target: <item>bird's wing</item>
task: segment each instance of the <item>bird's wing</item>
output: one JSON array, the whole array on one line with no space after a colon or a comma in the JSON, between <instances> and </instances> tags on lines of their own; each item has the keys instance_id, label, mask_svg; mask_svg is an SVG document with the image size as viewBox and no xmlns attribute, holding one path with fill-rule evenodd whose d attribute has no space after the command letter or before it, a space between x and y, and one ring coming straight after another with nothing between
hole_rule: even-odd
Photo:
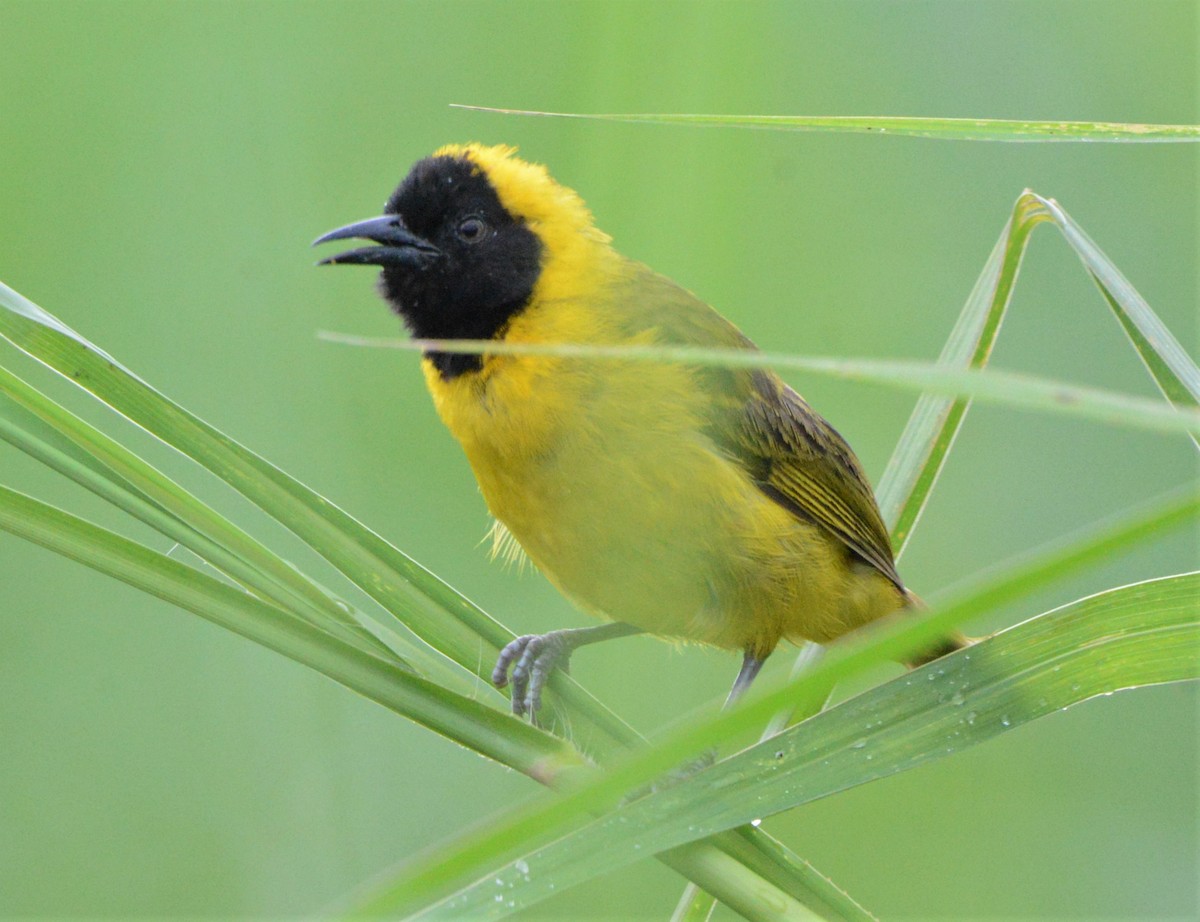
<instances>
[{"instance_id":1,"label":"bird's wing","mask_svg":"<svg viewBox=\"0 0 1200 922\"><path fill-rule=\"evenodd\" d=\"M904 587L896 569L890 540L868 481L855 455L840 434L771 371L711 367L695 368L695 385L707 392L708 435L720 449L741 465L767 496L798 517L819 524L903 591ZM673 282L632 261L628 265L630 288L620 292L615 301L634 329L653 324L661 341L696 346L754 349L754 344L716 311Z\"/></svg>"},{"instance_id":2,"label":"bird's wing","mask_svg":"<svg viewBox=\"0 0 1200 922\"><path fill-rule=\"evenodd\" d=\"M769 372L757 371L746 374L748 392L739 415L730 428L728 417L720 443L744 464L763 492L795 515L814 522L834 535L903 591L904 587L896 569L890 539L865 474L848 444L831 425L811 409L798 394Z\"/></svg>"}]
</instances>

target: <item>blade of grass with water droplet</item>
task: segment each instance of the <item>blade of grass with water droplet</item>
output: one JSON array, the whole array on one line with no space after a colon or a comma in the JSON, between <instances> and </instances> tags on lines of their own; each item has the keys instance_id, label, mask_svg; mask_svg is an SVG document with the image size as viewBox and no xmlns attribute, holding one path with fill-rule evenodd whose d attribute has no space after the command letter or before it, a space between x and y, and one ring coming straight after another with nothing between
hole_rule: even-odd
<instances>
[{"instance_id":1,"label":"blade of grass with water droplet","mask_svg":"<svg viewBox=\"0 0 1200 922\"><path fill-rule=\"evenodd\" d=\"M732 368L790 368L838 378L906 390L967 397L997 405L1044 412L1164 433L1189 434L1200 433L1200 411L1176 410L1157 401L1028 374L969 368L950 368L932 362L834 358L734 349L662 345L650 346L601 345L572 343L540 343L482 340L411 340L379 339L327 333L322 338L348 345L415 351L432 351L469 354L536 355L607 361L667 363Z\"/></svg>"},{"instance_id":2,"label":"blade of grass with water droplet","mask_svg":"<svg viewBox=\"0 0 1200 922\"><path fill-rule=\"evenodd\" d=\"M556 891L637 861L646 853L798 805L951 755L1081 701L1129 688L1200 678L1200 574L1193 573L1122 587L1071 603L864 693L680 783L675 789L650 795L520 860L528 873L508 894L506 908L527 908L548 895L539 882L554 879ZM455 904L474 919L496 919L508 912L482 912L487 897L483 888L470 888ZM417 918L451 918L438 906ZM506 884L515 879L509 869L500 868L495 877Z\"/></svg>"},{"instance_id":3,"label":"blade of grass with water droplet","mask_svg":"<svg viewBox=\"0 0 1200 922\"><path fill-rule=\"evenodd\" d=\"M849 641L832 646L824 659L794 681L750 697L737 708L683 728L565 796L517 810L463 841L429 855L383 886L357 908L365 915L428 912L435 918L442 914L443 900L456 894L456 910L463 910L462 896L473 895L469 907L490 917L479 879L513 879L511 862L518 859L543 871L542 859L573 838L583 824L607 823L606 818L588 823L589 813L616 811L621 798L725 739L760 725L780 708L823 696L830 684L886 659L904 659L959 624L1169 529L1194 520L1200 510L1200 490L1182 491L1109 525L1090 529L1081 537L962 592L957 599L934 607L925 618L874 624ZM713 777L713 768L650 797L692 816L718 811L730 821L723 828L748 822L761 811L765 802L756 794L728 803L709 789L697 794L696 779ZM583 880L619 859L625 864L638 857L629 850L605 856L589 849L577 870ZM641 851L660 851L659 840L628 837L626 843L642 845ZM556 864L536 885L553 880L560 889L562 868ZM692 828L715 831L707 820ZM1158 665L1159 646L1148 653ZM527 891L538 900L544 896L534 887ZM1194 600L1189 613L1194 626L1196 616ZM689 841L698 836L683 834L680 841ZM529 905L521 896L516 905Z\"/></svg>"}]
</instances>

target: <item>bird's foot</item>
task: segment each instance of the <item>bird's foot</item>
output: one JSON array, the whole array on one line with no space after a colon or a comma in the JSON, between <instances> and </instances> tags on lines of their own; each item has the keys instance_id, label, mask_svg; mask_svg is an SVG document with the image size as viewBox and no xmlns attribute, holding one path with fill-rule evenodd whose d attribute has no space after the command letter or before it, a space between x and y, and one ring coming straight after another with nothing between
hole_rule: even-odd
<instances>
[{"instance_id":1,"label":"bird's foot","mask_svg":"<svg viewBox=\"0 0 1200 922\"><path fill-rule=\"evenodd\" d=\"M523 635L508 643L500 652L492 676L492 682L499 689L510 683L510 665L512 687L511 700L512 712L519 717L527 713L534 717L541 706L542 691L555 667L568 673L570 655L578 644L573 642L576 631L559 630L541 634Z\"/></svg>"}]
</instances>

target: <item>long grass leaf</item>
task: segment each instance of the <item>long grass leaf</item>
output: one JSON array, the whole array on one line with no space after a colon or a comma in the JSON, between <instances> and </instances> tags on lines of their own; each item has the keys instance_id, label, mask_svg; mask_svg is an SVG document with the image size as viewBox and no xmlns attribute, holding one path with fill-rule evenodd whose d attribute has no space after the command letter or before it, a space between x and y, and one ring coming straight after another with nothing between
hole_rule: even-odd
<instances>
[{"instance_id":1,"label":"long grass leaf","mask_svg":"<svg viewBox=\"0 0 1200 922\"><path fill-rule=\"evenodd\" d=\"M34 303L0 283L0 335L127 418L216 475L298 535L436 651L487 682L496 651L515 636L454 589L333 504L162 395L111 356ZM568 676L556 672L550 686L571 706L573 714L601 730L594 745L637 738L626 724L601 705Z\"/></svg>"},{"instance_id":2,"label":"long grass leaf","mask_svg":"<svg viewBox=\"0 0 1200 922\"><path fill-rule=\"evenodd\" d=\"M1174 403L1195 405L1198 376L1194 364L1132 286L1057 204L1026 190L1017 202L938 359L939 366L985 368L991 354L1013 292L1025 247L1037 223L1054 221L1076 251L1164 394ZM902 554L938 478L969 408L968 399L922 394L880 480L877 496L898 558ZM691 887L676 912L685 916L705 915L713 898ZM775 719L782 727L794 723L797 715L785 713Z\"/></svg>"},{"instance_id":3,"label":"long grass leaf","mask_svg":"<svg viewBox=\"0 0 1200 922\"><path fill-rule=\"evenodd\" d=\"M417 647L393 633L390 646L371 634L347 613L352 610L298 570L132 452L53 401L1 366L0 391L72 444L78 451L62 452L0 413L0 436L192 552L251 591L288 610L294 610L313 623L377 655L396 658L407 668L413 668L408 659L420 660L428 668L436 668L438 663ZM449 678L448 671L438 677Z\"/></svg>"},{"instance_id":4,"label":"long grass leaf","mask_svg":"<svg viewBox=\"0 0 1200 922\"><path fill-rule=\"evenodd\" d=\"M664 861L684 874L704 881L708 887L723 893L734 903L748 908L761 901L766 905L776 905L780 899L793 899L796 892L804 894L808 880L820 880L819 874L798 864L795 872L780 864L777 854L787 854L781 845L769 842L758 848L757 842L769 838L760 834L754 841L739 846L731 837L718 836L716 845L690 847L663 857ZM94 473L89 478L86 466L78 465L78 471L70 468L77 463L63 457L59 449L19 428L0 414L0 437L4 437L55 469L60 470L164 533L170 534L175 520L167 515L165 523L157 521L154 512L156 508L148 498L143 499L146 509L139 508L136 490L122 491L118 478L109 479ZM539 764L538 780L554 784L557 778ZM148 591L151 575L147 573L139 580L126 580ZM506 750L494 747L480 752L495 758L503 757ZM323 669L336 679L362 691L342 674ZM770 881L765 883L755 871L755 865L765 866ZM722 859L719 854L722 849L739 854L738 860ZM100 559L86 561L105 572L113 572ZM200 610L207 617L235 630L231 624ZM455 741L467 744L471 737L460 732ZM519 770L530 766L518 761L506 764ZM271 648L292 656L286 649L267 643ZM404 663L392 656L391 664L404 668ZM293 656L308 665L318 668L311 660ZM406 716L413 716L396 706L391 706ZM521 727L517 721L508 721L514 726ZM17 515L27 515L18 509ZM51 544L43 538L40 543ZM89 552L95 554L94 545Z\"/></svg>"},{"instance_id":5,"label":"long grass leaf","mask_svg":"<svg viewBox=\"0 0 1200 922\"><path fill-rule=\"evenodd\" d=\"M1178 407L1193 408L1200 405L1200 369L1133 286L1112 262L1055 200L1037 197L1040 204L1080 259L1156 384L1167 400ZM1200 439L1193 433L1193 439L1200 447Z\"/></svg>"},{"instance_id":6,"label":"long grass leaf","mask_svg":"<svg viewBox=\"0 0 1200 922\"><path fill-rule=\"evenodd\" d=\"M420 917L493 919L532 905L552 893L636 861L663 848L783 810L950 755L1089 698L1128 688L1200 678L1200 574L1187 574L1111 590L1062 607L864 693L663 792L651 794L521 859L521 874L502 868L484 885L475 885ZM509 886L504 906L489 905L491 888Z\"/></svg>"},{"instance_id":7,"label":"long grass leaf","mask_svg":"<svg viewBox=\"0 0 1200 922\"><path fill-rule=\"evenodd\" d=\"M971 403L965 398L922 393L889 461L876 493L884 519L889 525L893 548L899 560L940 475ZM1040 210L1029 209L1024 195L1018 201L971 292L938 359L938 365L951 368L986 367L1009 305L1026 243ZM712 898L702 892L684 896L676 913L699 915L705 905L711 906ZM813 714L788 709L775 716L767 736ZM848 918L862 908L852 901L841 913ZM738 831L750 832L754 828L747 826ZM806 654L800 651L798 665Z\"/></svg>"},{"instance_id":8,"label":"long grass leaf","mask_svg":"<svg viewBox=\"0 0 1200 922\"><path fill-rule=\"evenodd\" d=\"M47 548L202 617L311 668L370 699L465 746L540 779L583 764L577 752L565 742L463 695L459 695L345 642L299 618L204 573L124 537L6 487L0 486L0 528Z\"/></svg>"},{"instance_id":9,"label":"long grass leaf","mask_svg":"<svg viewBox=\"0 0 1200 922\"><path fill-rule=\"evenodd\" d=\"M1061 578L1074 571L1195 518L1200 509L1200 491L1190 489L1107 526L1090 529L1085 536L960 593L955 599L937 606L925 618L874 624L855 634L862 635L832 646L823 659L795 680L751 699L709 720L685 726L647 750L642 750L567 796L522 809L489 824L487 829L408 868L358 907L368 915L424 910L486 875L501 874L507 879L514 869L507 862L524 859L536 849L575 830L590 813L614 810L622 797L721 741L763 724L775 711L824 696L831 684L885 659L900 659L924 648L959 624Z\"/></svg>"},{"instance_id":10,"label":"long grass leaf","mask_svg":"<svg viewBox=\"0 0 1200 922\"><path fill-rule=\"evenodd\" d=\"M876 495L883 515L889 526L897 559L901 555L939 476L971 403L963 396L950 397L923 392L882 475ZM983 368L990 358L1014 289L1022 257L1038 212L1030 208L1024 195L1018 201L967 300L936 364L946 368Z\"/></svg>"},{"instance_id":11,"label":"long grass leaf","mask_svg":"<svg viewBox=\"0 0 1200 922\"><path fill-rule=\"evenodd\" d=\"M1174 411L1160 402L1025 374L946 367L930 362L888 360L840 359L743 350L678 346L616 346L570 343L533 343L484 340L412 340L364 337L327 332L321 335L328 341L348 345L416 351L432 351L471 354L532 355L593 360L634 361L742 368L789 368L854 381L883 385L904 390L968 397L994 404L1094 420L1111 424L1166 433L1200 434L1200 411Z\"/></svg>"},{"instance_id":12,"label":"long grass leaf","mask_svg":"<svg viewBox=\"0 0 1200 922\"><path fill-rule=\"evenodd\" d=\"M836 116L656 114L593 114L553 112L454 104L454 108L500 114L647 124L745 128L832 133L854 133L956 140L1024 142L1117 142L1128 143L1195 142L1200 140L1200 126L1101 122L951 118Z\"/></svg>"}]
</instances>

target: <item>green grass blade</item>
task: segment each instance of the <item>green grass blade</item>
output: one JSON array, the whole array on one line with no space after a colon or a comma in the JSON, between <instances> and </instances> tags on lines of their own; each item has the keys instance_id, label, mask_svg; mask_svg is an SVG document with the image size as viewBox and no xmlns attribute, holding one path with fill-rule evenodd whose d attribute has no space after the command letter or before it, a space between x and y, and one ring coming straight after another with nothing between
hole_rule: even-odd
<instances>
[{"instance_id":1,"label":"green grass blade","mask_svg":"<svg viewBox=\"0 0 1200 922\"><path fill-rule=\"evenodd\" d=\"M791 893L810 910L819 914L822 918L847 922L874 922L875 917L816 868L759 828L749 825L744 825L722 834L719 839L725 846L725 853L745 864L763 869L763 877ZM714 895L722 902L737 909L723 893L718 892ZM804 882L801 891L791 890L790 885L797 880ZM772 867L765 866L761 860L764 855L773 863Z\"/></svg>"},{"instance_id":2,"label":"green grass blade","mask_svg":"<svg viewBox=\"0 0 1200 922\"><path fill-rule=\"evenodd\" d=\"M1193 408L1200 405L1200 369L1132 285L1110 260L1055 200L1036 197L1041 206L1079 257L1155 382L1167 400L1179 407Z\"/></svg>"},{"instance_id":3,"label":"green grass blade","mask_svg":"<svg viewBox=\"0 0 1200 922\"><path fill-rule=\"evenodd\" d=\"M703 842L694 842L665 852L659 856L668 865L682 872L684 867L691 869L691 873L701 869L722 901L744 918L756 922L818 922L837 919L841 917L820 913L813 908L814 896L806 892L803 899L798 899L786 890L780 890L761 879L746 886L744 866L726 852ZM738 886L726 886L730 882L736 882ZM708 918L706 912L697 918ZM680 864L686 858L687 865Z\"/></svg>"},{"instance_id":4,"label":"green grass blade","mask_svg":"<svg viewBox=\"0 0 1200 922\"><path fill-rule=\"evenodd\" d=\"M1076 397L1062 388L1061 388L1051 397L1058 399L1065 398L1069 400ZM779 364L790 364L790 357L785 359ZM833 372L836 373L842 373L843 369L838 369ZM857 372L853 369L851 369L851 377ZM868 376L869 378L870 372L869 371Z\"/></svg>"},{"instance_id":5,"label":"green grass blade","mask_svg":"<svg viewBox=\"0 0 1200 922\"><path fill-rule=\"evenodd\" d=\"M126 480L97 464L90 464L33 433L5 415L0 413L0 438L54 470L86 488L181 545L187 546L226 575L239 582L248 592L250 580L238 578L244 575L238 568L238 559L225 560L225 551L218 547L209 547L202 536L194 532ZM407 664L397 663L410 669Z\"/></svg>"},{"instance_id":6,"label":"green grass blade","mask_svg":"<svg viewBox=\"0 0 1200 922\"><path fill-rule=\"evenodd\" d=\"M983 368L988 362L1014 288L1024 251L1034 227L1047 221L1057 226L1083 263L1164 396L1178 406L1194 408L1200 404L1200 370L1133 286L1058 204L1027 190L1018 198L1011 217L990 256L938 360L938 365L953 368ZM891 524L893 544L898 557L903 551L969 408L968 399L922 394L881 479L877 495L885 521Z\"/></svg>"},{"instance_id":7,"label":"green grass blade","mask_svg":"<svg viewBox=\"0 0 1200 922\"><path fill-rule=\"evenodd\" d=\"M885 521L889 524L892 545L899 560L938 479L970 405L969 399L922 393L883 474L876 495ZM938 360L938 365L950 368L981 368L986 366L1011 299L1021 260L1034 222L1022 196L1015 207L972 290ZM815 704L806 714L790 707L774 717L772 723L778 731L820 710Z\"/></svg>"},{"instance_id":8,"label":"green grass blade","mask_svg":"<svg viewBox=\"0 0 1200 922\"><path fill-rule=\"evenodd\" d=\"M793 892L804 892L804 884L810 880L823 880L817 872L797 859L791 859L798 871L794 873L776 856L775 863L784 873L770 873L771 880L765 882L752 872L756 863L764 864L758 851L763 850L766 857L788 854L777 842L774 850L758 848L756 839L767 839L761 834L754 840L729 847L725 837L718 837L719 845L689 847L663 857L666 863L686 876L694 875L725 895L732 903L747 909L759 903L774 906L782 901L794 901ZM152 514L138 509L132 492L123 494L117 484L103 477L96 477L94 482L81 471L63 471L81 483L165 533L170 533L171 518L164 526L157 522ZM58 449L27 433L23 433L23 439L8 439L58 471L71 464ZM8 437L16 427L0 415L0 437ZM721 844L725 851L738 853L737 861L720 857ZM481 753L496 757L502 753L494 751ZM393 657L392 662L398 666L405 666ZM509 766L519 769L523 766L519 763ZM554 780L547 776L540 780Z\"/></svg>"},{"instance_id":9,"label":"green grass blade","mask_svg":"<svg viewBox=\"0 0 1200 922\"><path fill-rule=\"evenodd\" d=\"M884 520L889 524L894 551L899 559L918 521L968 411L970 400L961 396L949 397L925 393L920 397L883 474L876 494ZM1023 195L1018 201L965 304L936 364L941 367L979 369L987 365L1009 304L1025 248L1038 214Z\"/></svg>"},{"instance_id":10,"label":"green grass blade","mask_svg":"<svg viewBox=\"0 0 1200 922\"><path fill-rule=\"evenodd\" d=\"M859 133L955 140L1025 142L1111 142L1130 143L1195 142L1200 140L1200 126L1070 121L903 117L661 114L593 114L552 112L466 105L453 105L461 109L500 114L648 124L743 128L830 133Z\"/></svg>"},{"instance_id":11,"label":"green grass blade","mask_svg":"<svg viewBox=\"0 0 1200 922\"><path fill-rule=\"evenodd\" d=\"M485 340L408 340L364 337L326 332L322 338L345 345L417 351L433 351L472 354L541 355L593 360L662 362L735 368L790 368L842 379L913 391L972 398L992 404L1063 415L1163 433L1200 434L1200 411L1174 410L1160 402L1026 374L967 368L952 368L929 362L889 360L843 359L744 350L679 346L616 346L570 343L522 343Z\"/></svg>"},{"instance_id":12,"label":"green grass blade","mask_svg":"<svg viewBox=\"0 0 1200 922\"><path fill-rule=\"evenodd\" d=\"M1027 190L1019 197L1011 217L972 292L937 364L946 366L980 368L986 366L1014 287L1025 246L1033 229L1042 222L1054 223L1076 252L1164 396L1176 406L1192 409L1200 405L1200 370L1138 292L1059 204ZM898 555L903 550L964 418L970 402L961 397L953 399L923 394L881 479L878 495L885 522L894 523L891 536Z\"/></svg>"},{"instance_id":13,"label":"green grass blade","mask_svg":"<svg viewBox=\"0 0 1200 922\"><path fill-rule=\"evenodd\" d=\"M747 869L713 854L714 846L688 848L663 859L685 875L691 874L704 881L710 887L724 893L737 905L752 905L759 900L772 905L804 887L787 873L770 873L771 881L763 882L753 870L757 856L753 841L736 848L740 862L749 865ZM136 490L123 490L119 480L108 471L109 477L103 477L65 456L59 449L25 431L8 439L53 468L59 470L167 534L171 533L173 518L164 515L166 522L157 521L154 513L157 509L148 498L143 500L146 509L139 508ZM20 428L0 415L0 437L11 437ZM504 753L494 747L481 753L496 758ZM519 770L530 767L519 761L506 764ZM147 583L128 580L141 588L149 590ZM538 779L553 783L554 777L545 775ZM392 657L391 662L399 667L404 665ZM97 568L110 573L101 562ZM465 743L466 738L460 734L458 741ZM343 680L342 676L335 674L334 678ZM226 627L232 626L216 619ZM786 852L780 845L776 850ZM71 470L72 464L80 469Z\"/></svg>"},{"instance_id":14,"label":"green grass blade","mask_svg":"<svg viewBox=\"0 0 1200 922\"><path fill-rule=\"evenodd\" d=\"M521 875L502 869L484 886L476 885L457 894L453 909L475 919L492 919L531 905L576 883L621 868L663 848L783 810L959 752L1022 725L1095 696L1127 688L1200 678L1200 574L1187 574L1111 590L1067 605L864 693L663 792L650 795L522 859ZM503 907L491 908L489 889L513 883ZM442 906L422 918L453 918Z\"/></svg>"},{"instance_id":15,"label":"green grass blade","mask_svg":"<svg viewBox=\"0 0 1200 922\"><path fill-rule=\"evenodd\" d=\"M708 922L717 902L716 898L705 892L693 883L689 883L685 888L675 909L670 918L670 922Z\"/></svg>"},{"instance_id":16,"label":"green grass blade","mask_svg":"<svg viewBox=\"0 0 1200 922\"><path fill-rule=\"evenodd\" d=\"M952 367L986 367L1010 299L1025 246L1034 227L1044 221L1053 221L1073 247L1164 396L1176 405L1196 407L1200 393L1200 371L1137 291L1059 205L1027 191L1018 199L1013 213L976 284L938 361ZM893 545L899 558L916 524L969 408L969 400L922 394L881 480L878 495L885 521L890 522Z\"/></svg>"},{"instance_id":17,"label":"green grass blade","mask_svg":"<svg viewBox=\"0 0 1200 922\"><path fill-rule=\"evenodd\" d=\"M76 448L70 454L47 443L13 421L0 416L0 436L189 550L247 589L374 654L396 659L407 668L413 668L407 659L421 661L428 670L438 666L428 654L396 635L391 640L396 649L366 631L349 613L349 607L138 456L62 407L4 368L0 366L0 391Z\"/></svg>"},{"instance_id":18,"label":"green grass blade","mask_svg":"<svg viewBox=\"0 0 1200 922\"><path fill-rule=\"evenodd\" d=\"M1200 492L1192 489L1105 527L1091 528L1084 537L960 593L956 599L934 608L927 616L871 625L848 642L832 645L825 657L795 680L756 696L709 720L685 726L647 750L641 751L563 798L542 802L500 818L464 843L441 850L418 863L380 889L359 907L366 916L428 909L456 891L471 893L471 882L495 875L510 881L514 868L504 866L515 859L528 861L533 850L575 831L590 815L615 809L622 797L726 739L761 725L778 710L821 700L831 685L869 666L888 659L899 660L923 648L958 625L1088 565L1194 519L1200 510Z\"/></svg>"},{"instance_id":19,"label":"green grass blade","mask_svg":"<svg viewBox=\"0 0 1200 922\"><path fill-rule=\"evenodd\" d=\"M1073 247L1165 397L1176 405L1195 407L1200 396L1200 371L1154 312L1123 275L1060 206L1027 190L1017 201L1013 213L982 272L937 362L950 367L983 367L987 364L1012 294L1024 249L1035 225L1048 221L1054 223ZM877 494L898 558L912 533L968 410L970 401L922 394L885 471Z\"/></svg>"},{"instance_id":20,"label":"green grass blade","mask_svg":"<svg viewBox=\"0 0 1200 922\"><path fill-rule=\"evenodd\" d=\"M0 486L0 528L68 557L191 612L318 671L362 695L465 746L540 779L583 764L580 755L565 742L465 696L456 694L345 642L295 616L156 551L6 487Z\"/></svg>"},{"instance_id":21,"label":"green grass blade","mask_svg":"<svg viewBox=\"0 0 1200 922\"><path fill-rule=\"evenodd\" d=\"M880 481L876 494L884 520L888 524L896 559L900 558L940 475L971 403L968 399L923 393L917 402ZM1007 310L1032 224L1019 199L969 296L938 359L938 365L950 368L983 368L987 364ZM772 719L778 731L820 710L815 705L805 714L789 708Z\"/></svg>"},{"instance_id":22,"label":"green grass blade","mask_svg":"<svg viewBox=\"0 0 1200 922\"><path fill-rule=\"evenodd\" d=\"M5 395L0 400L0 418L14 428L27 433L65 455L74 463L92 470L97 477L109 479L119 483L119 479L114 473L43 420ZM6 378L6 370L0 365L0 379ZM0 394L4 387L0 384Z\"/></svg>"}]
</instances>

